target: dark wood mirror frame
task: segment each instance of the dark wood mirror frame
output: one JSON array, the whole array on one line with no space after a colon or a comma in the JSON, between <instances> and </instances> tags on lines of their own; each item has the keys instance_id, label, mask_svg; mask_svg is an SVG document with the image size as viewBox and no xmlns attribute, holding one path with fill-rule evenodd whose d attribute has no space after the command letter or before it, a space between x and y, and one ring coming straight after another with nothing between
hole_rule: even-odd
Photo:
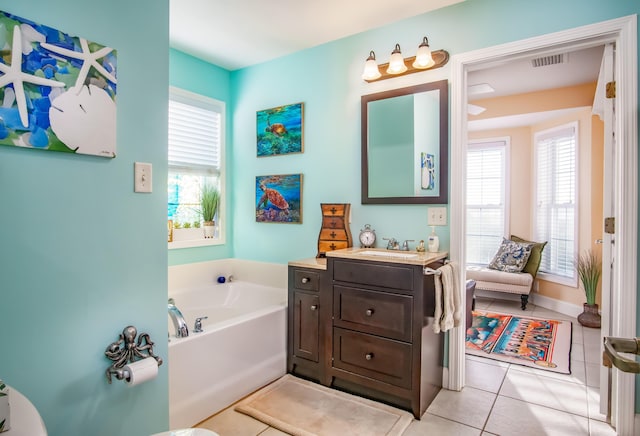
<instances>
[{"instance_id":1,"label":"dark wood mirror frame","mask_svg":"<svg viewBox=\"0 0 640 436\"><path fill-rule=\"evenodd\" d=\"M442 80L434 82L361 96L361 204L448 204L448 117L448 80ZM440 131L438 180L439 186L439 196L390 197L369 197L368 139L368 103L379 100L430 91L439 90L439 127Z\"/></svg>"}]
</instances>

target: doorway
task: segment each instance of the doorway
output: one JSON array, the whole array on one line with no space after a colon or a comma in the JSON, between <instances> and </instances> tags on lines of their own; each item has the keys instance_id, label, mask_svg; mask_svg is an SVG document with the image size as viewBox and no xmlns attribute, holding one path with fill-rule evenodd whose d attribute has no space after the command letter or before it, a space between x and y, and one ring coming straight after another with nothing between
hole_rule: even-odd
<instances>
[{"instance_id":1,"label":"doorway","mask_svg":"<svg viewBox=\"0 0 640 436\"><path fill-rule=\"evenodd\" d=\"M615 194L615 216L620 217L616 235L614 280L611 295L611 335L621 337L636 337L637 264L637 106L637 29L636 16L630 16L565 31L454 56L452 60L452 100L451 201L451 259L463 266L465 257L465 202L467 122L467 77L469 72L497 63L557 50L571 50L614 42L617 48L616 73L617 88L628 91L619 94L616 102L619 116L615 122L619 148L614 159L615 177L613 181ZM621 434L633 434L635 377L615 370L611 385L613 406L612 423ZM458 328L451 333L449 343L449 367L443 383L450 389L459 391L464 385L465 374L464 329ZM464 278L461 271L461 283ZM622 292L626 289L632 292Z\"/></svg>"}]
</instances>

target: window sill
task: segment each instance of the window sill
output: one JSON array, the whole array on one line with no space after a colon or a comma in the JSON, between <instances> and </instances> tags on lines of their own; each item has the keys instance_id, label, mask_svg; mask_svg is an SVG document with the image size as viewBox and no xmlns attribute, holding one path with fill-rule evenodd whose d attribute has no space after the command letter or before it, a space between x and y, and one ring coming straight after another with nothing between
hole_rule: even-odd
<instances>
[{"instance_id":1,"label":"window sill","mask_svg":"<svg viewBox=\"0 0 640 436\"><path fill-rule=\"evenodd\" d=\"M564 277L552 274L546 273L540 271L537 275L538 279L547 281L555 283L562 285L576 288L578 285L577 281L577 277L573 278Z\"/></svg>"},{"instance_id":2,"label":"window sill","mask_svg":"<svg viewBox=\"0 0 640 436\"><path fill-rule=\"evenodd\" d=\"M204 238L203 233L203 229L199 228L192 228L190 229L174 229L173 235L174 239L172 242L168 242L168 250L175 249L191 248L207 246L223 245L225 242L224 236L219 236L212 238Z\"/></svg>"}]
</instances>

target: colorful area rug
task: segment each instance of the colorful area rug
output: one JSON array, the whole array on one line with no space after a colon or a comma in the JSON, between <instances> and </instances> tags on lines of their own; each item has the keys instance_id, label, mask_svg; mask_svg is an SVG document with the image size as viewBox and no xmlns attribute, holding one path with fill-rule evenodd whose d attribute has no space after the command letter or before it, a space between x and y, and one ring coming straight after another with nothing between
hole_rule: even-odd
<instances>
[{"instance_id":1,"label":"colorful area rug","mask_svg":"<svg viewBox=\"0 0 640 436\"><path fill-rule=\"evenodd\" d=\"M497 360L570 375L570 360L572 329L572 325L570 321L540 319L513 315L478 311L474 311L472 326L466 331L466 353Z\"/></svg>"},{"instance_id":2,"label":"colorful area rug","mask_svg":"<svg viewBox=\"0 0 640 436\"><path fill-rule=\"evenodd\" d=\"M393 407L322 386L287 374L238 403L235 410L253 417L288 434L296 436L334 436L338 435L361 436L381 435L392 436L400 436L413 420L413 416L408 412Z\"/></svg>"}]
</instances>

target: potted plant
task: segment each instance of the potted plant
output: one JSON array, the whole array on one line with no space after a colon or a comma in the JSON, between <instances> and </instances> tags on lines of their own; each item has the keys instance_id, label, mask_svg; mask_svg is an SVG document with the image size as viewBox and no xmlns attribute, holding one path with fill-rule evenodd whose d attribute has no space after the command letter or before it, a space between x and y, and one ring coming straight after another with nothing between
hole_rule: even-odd
<instances>
[{"instance_id":1,"label":"potted plant","mask_svg":"<svg viewBox=\"0 0 640 436\"><path fill-rule=\"evenodd\" d=\"M217 187L209 184L205 184L202 189L201 194L201 210L200 210L203 220L204 238L213 238L215 224L214 220L219 208L220 193Z\"/></svg>"},{"instance_id":2,"label":"potted plant","mask_svg":"<svg viewBox=\"0 0 640 436\"><path fill-rule=\"evenodd\" d=\"M575 264L576 269L584 290L587 302L583 306L583 312L577 318L581 325L589 327L600 328L601 324L601 317L598 311L598 306L596 303L596 292L601 273L601 262L597 255L590 249L577 257Z\"/></svg>"}]
</instances>

